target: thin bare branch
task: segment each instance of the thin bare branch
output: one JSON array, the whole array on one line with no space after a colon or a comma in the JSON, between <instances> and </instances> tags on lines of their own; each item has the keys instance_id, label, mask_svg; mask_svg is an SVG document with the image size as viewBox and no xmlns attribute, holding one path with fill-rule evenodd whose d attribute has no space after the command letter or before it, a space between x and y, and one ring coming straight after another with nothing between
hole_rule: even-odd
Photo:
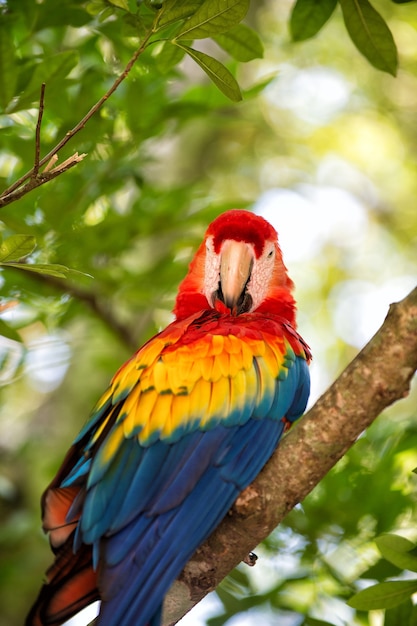
<instances>
[{"instance_id":1,"label":"thin bare branch","mask_svg":"<svg viewBox=\"0 0 417 626\"><path fill-rule=\"evenodd\" d=\"M42 120L44 110L44 106L45 90L46 86L45 83L42 83L41 88L39 104L39 109L35 135L35 154L33 172L33 178L36 178L38 174L40 165L39 164L40 156L41 140L40 136Z\"/></svg>"},{"instance_id":2,"label":"thin bare branch","mask_svg":"<svg viewBox=\"0 0 417 626\"><path fill-rule=\"evenodd\" d=\"M80 155L76 152L62 163L52 168L51 167L58 159L57 155L53 155L44 170L40 174L38 173L36 178L31 178L26 184L7 195L2 198L0 197L0 207L7 205L23 196L30 191L48 182L54 178L70 169L85 158L86 152Z\"/></svg>"},{"instance_id":3,"label":"thin bare branch","mask_svg":"<svg viewBox=\"0 0 417 626\"><path fill-rule=\"evenodd\" d=\"M165 602L164 626L174 624L211 590L258 544L272 532L290 510L308 494L355 442L358 437L376 418L384 408L407 395L412 377L417 368L417 288L403 300L391 306L384 324L367 345L302 420L290 431L257 479L240 495L231 512L206 542L197 551L170 592Z\"/></svg>"},{"instance_id":4,"label":"thin bare branch","mask_svg":"<svg viewBox=\"0 0 417 626\"><path fill-rule=\"evenodd\" d=\"M55 165L55 164L58 160L58 155L56 154L54 154L46 165L44 169L43 170L43 174L45 174L51 170Z\"/></svg>"},{"instance_id":5,"label":"thin bare branch","mask_svg":"<svg viewBox=\"0 0 417 626\"><path fill-rule=\"evenodd\" d=\"M123 71L108 90L87 113L73 129L69 130L53 149L39 161L39 154L35 159L35 163L33 168L26 173L0 194L0 208L5 206L20 198L28 192L67 170L69 168L56 170L55 176L44 179L45 169L42 176L39 175L39 168L45 164L49 164L50 160L82 129L91 118L103 105L127 77L138 58L143 53L154 30L150 29L148 33L125 67ZM38 132L39 134L39 152L40 150L40 127L43 111L43 101L41 92L40 108L38 117L36 145L38 142ZM38 147L34 150L37 154ZM77 164L74 162L71 166Z\"/></svg>"}]
</instances>

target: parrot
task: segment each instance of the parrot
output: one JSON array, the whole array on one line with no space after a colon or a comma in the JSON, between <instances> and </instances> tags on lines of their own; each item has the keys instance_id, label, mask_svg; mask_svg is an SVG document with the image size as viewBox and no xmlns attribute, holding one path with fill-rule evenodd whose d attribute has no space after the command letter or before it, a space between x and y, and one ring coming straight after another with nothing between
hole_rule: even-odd
<instances>
[{"instance_id":1,"label":"parrot","mask_svg":"<svg viewBox=\"0 0 417 626\"><path fill-rule=\"evenodd\" d=\"M174 306L174 321L149 340L118 370L70 448L56 476L44 492L41 502L43 531L48 534L55 560L47 571L45 581L26 621L26 626L58 626L95 601L101 600L97 626L161 626L164 597L196 550L227 515L240 493L254 480L274 452L285 430L304 413L310 390L310 348L296 331L296 308L293 283L284 264L276 230L268 221L249 210L233 209L222 213L211 223L179 287Z\"/></svg>"}]
</instances>

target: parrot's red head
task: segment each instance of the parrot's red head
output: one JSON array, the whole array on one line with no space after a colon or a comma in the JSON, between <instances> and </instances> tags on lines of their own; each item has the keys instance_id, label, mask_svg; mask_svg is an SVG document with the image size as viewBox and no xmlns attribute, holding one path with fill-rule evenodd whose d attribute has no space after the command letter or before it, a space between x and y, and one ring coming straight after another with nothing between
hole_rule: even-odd
<instances>
[{"instance_id":1,"label":"parrot's red head","mask_svg":"<svg viewBox=\"0 0 417 626\"><path fill-rule=\"evenodd\" d=\"M177 319L182 319L199 311L212 308L235 316L256 311L280 315L295 326L295 303L291 293L293 284L287 273L278 243L276 230L264 219L246 210L231 210L222 214L212 222L208 228L204 239L190 265L189 271L180 286L174 310Z\"/></svg>"}]
</instances>

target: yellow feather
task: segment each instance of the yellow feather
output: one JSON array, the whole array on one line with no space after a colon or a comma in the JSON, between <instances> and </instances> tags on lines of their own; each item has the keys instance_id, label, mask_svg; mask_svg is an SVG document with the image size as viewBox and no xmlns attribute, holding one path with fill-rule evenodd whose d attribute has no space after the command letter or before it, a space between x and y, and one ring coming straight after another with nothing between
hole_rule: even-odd
<instances>
[{"instance_id":1,"label":"yellow feather","mask_svg":"<svg viewBox=\"0 0 417 626\"><path fill-rule=\"evenodd\" d=\"M253 352L254 356L263 356L265 352L265 350L266 342L261 340L253 340L251 341L251 345Z\"/></svg>"},{"instance_id":2,"label":"yellow feather","mask_svg":"<svg viewBox=\"0 0 417 626\"><path fill-rule=\"evenodd\" d=\"M265 345L265 354L263 355L263 359L267 365L271 377L275 379L278 375L279 371L279 364L277 361L277 357L275 353L269 345ZM282 355L281 358L282 360Z\"/></svg>"},{"instance_id":3,"label":"yellow feather","mask_svg":"<svg viewBox=\"0 0 417 626\"><path fill-rule=\"evenodd\" d=\"M200 363L202 376L206 381L211 381L214 364L214 357L212 356L208 356L203 359L201 359L201 365Z\"/></svg>"},{"instance_id":4,"label":"yellow feather","mask_svg":"<svg viewBox=\"0 0 417 626\"><path fill-rule=\"evenodd\" d=\"M180 363L176 364L173 363L166 366L167 384L167 388L171 390L174 395L180 394L188 391L188 378L183 376L184 372L182 368L180 368Z\"/></svg>"},{"instance_id":5,"label":"yellow feather","mask_svg":"<svg viewBox=\"0 0 417 626\"><path fill-rule=\"evenodd\" d=\"M142 445L146 444L150 437L151 432L149 420L144 425L143 429L140 432L137 437L140 444Z\"/></svg>"},{"instance_id":6,"label":"yellow feather","mask_svg":"<svg viewBox=\"0 0 417 626\"><path fill-rule=\"evenodd\" d=\"M202 377L201 366L201 361L200 359L196 359L192 364L190 369L189 372L189 382L194 385Z\"/></svg>"},{"instance_id":7,"label":"yellow feather","mask_svg":"<svg viewBox=\"0 0 417 626\"><path fill-rule=\"evenodd\" d=\"M139 404L144 394L141 391L141 390L138 384L129 394L124 403L121 411L121 415L123 422L124 433L126 437L131 436L132 431L138 427Z\"/></svg>"},{"instance_id":8,"label":"yellow feather","mask_svg":"<svg viewBox=\"0 0 417 626\"><path fill-rule=\"evenodd\" d=\"M211 347L210 354L214 356L218 355L222 353L224 349L224 336L220 335L213 335L211 338Z\"/></svg>"},{"instance_id":9,"label":"yellow feather","mask_svg":"<svg viewBox=\"0 0 417 626\"><path fill-rule=\"evenodd\" d=\"M263 356L255 358L257 363L259 371L259 378L258 389L257 404L261 404L263 398L267 395L274 397L275 391L275 380L271 375L269 367Z\"/></svg>"},{"instance_id":10,"label":"yellow feather","mask_svg":"<svg viewBox=\"0 0 417 626\"><path fill-rule=\"evenodd\" d=\"M210 378L210 382L217 384L223 377L224 379L223 369L219 367L218 359L218 355L217 355L213 357L212 364L212 369Z\"/></svg>"},{"instance_id":11,"label":"yellow feather","mask_svg":"<svg viewBox=\"0 0 417 626\"><path fill-rule=\"evenodd\" d=\"M205 340L199 340L189 345L190 357L193 359L200 359L206 357L209 351L210 345L210 339L205 338Z\"/></svg>"},{"instance_id":12,"label":"yellow feather","mask_svg":"<svg viewBox=\"0 0 417 626\"><path fill-rule=\"evenodd\" d=\"M114 393L123 392L123 390L128 390L132 388L137 382L141 374L141 370L138 370L134 361L128 361L119 372L114 379Z\"/></svg>"},{"instance_id":13,"label":"yellow feather","mask_svg":"<svg viewBox=\"0 0 417 626\"><path fill-rule=\"evenodd\" d=\"M190 400L190 419L200 419L204 421L207 415L211 397L212 388L212 384L202 379L200 379L194 387L189 396Z\"/></svg>"},{"instance_id":14,"label":"yellow feather","mask_svg":"<svg viewBox=\"0 0 417 626\"><path fill-rule=\"evenodd\" d=\"M245 404L246 396L246 375L244 371L240 369L235 376L230 379L230 411L241 410Z\"/></svg>"},{"instance_id":15,"label":"yellow feather","mask_svg":"<svg viewBox=\"0 0 417 626\"><path fill-rule=\"evenodd\" d=\"M284 341L280 339L276 338L271 338L271 340L268 344L270 349L274 352L278 365L281 366L284 360L284 356L286 352L286 346Z\"/></svg>"},{"instance_id":16,"label":"yellow feather","mask_svg":"<svg viewBox=\"0 0 417 626\"><path fill-rule=\"evenodd\" d=\"M180 395L174 397L172 401L171 410L171 431L169 434L166 425L162 433L163 437L169 436L172 432L190 422L190 399L188 395Z\"/></svg>"},{"instance_id":17,"label":"yellow feather","mask_svg":"<svg viewBox=\"0 0 417 626\"><path fill-rule=\"evenodd\" d=\"M152 364L160 355L162 351L166 345L165 341L158 337L156 337L141 349L137 354L135 360L137 368L143 368L148 366Z\"/></svg>"},{"instance_id":18,"label":"yellow feather","mask_svg":"<svg viewBox=\"0 0 417 626\"><path fill-rule=\"evenodd\" d=\"M161 431L162 431L170 417L170 405L172 401L172 394L167 394L161 395L156 393L156 400L150 413L146 413L147 418L143 428L139 434L138 439L141 444L146 444L150 437Z\"/></svg>"},{"instance_id":19,"label":"yellow feather","mask_svg":"<svg viewBox=\"0 0 417 626\"><path fill-rule=\"evenodd\" d=\"M228 334L229 347L228 350L231 354L237 354L241 352L241 348L242 340L237 338L235 335Z\"/></svg>"},{"instance_id":20,"label":"yellow feather","mask_svg":"<svg viewBox=\"0 0 417 626\"><path fill-rule=\"evenodd\" d=\"M101 423L94 435L92 439L93 444L97 441L107 425L112 415L114 409L112 409L107 416Z\"/></svg>"},{"instance_id":21,"label":"yellow feather","mask_svg":"<svg viewBox=\"0 0 417 626\"><path fill-rule=\"evenodd\" d=\"M249 404L254 405L257 397L258 391L258 380L255 369L256 368L252 367L245 372L246 378L246 402Z\"/></svg>"},{"instance_id":22,"label":"yellow feather","mask_svg":"<svg viewBox=\"0 0 417 626\"><path fill-rule=\"evenodd\" d=\"M142 391L146 391L149 388L153 388L154 386L153 372L152 368L148 368L144 369L141 377L138 383L139 386Z\"/></svg>"},{"instance_id":23,"label":"yellow feather","mask_svg":"<svg viewBox=\"0 0 417 626\"><path fill-rule=\"evenodd\" d=\"M139 385L135 385L137 386L133 387L122 404L122 407L117 421L120 421L120 418L123 418L123 415L129 414L131 410L138 400L141 392L141 389Z\"/></svg>"},{"instance_id":24,"label":"yellow feather","mask_svg":"<svg viewBox=\"0 0 417 626\"><path fill-rule=\"evenodd\" d=\"M224 351L222 353L215 357L215 360L213 370L213 377L217 379L221 376L224 377L228 377L230 373L230 358L228 353Z\"/></svg>"},{"instance_id":25,"label":"yellow feather","mask_svg":"<svg viewBox=\"0 0 417 626\"><path fill-rule=\"evenodd\" d=\"M157 392L161 392L165 391L169 388L169 384L167 374L167 368L165 364L161 358L155 362L152 368L152 372L153 384Z\"/></svg>"},{"instance_id":26,"label":"yellow feather","mask_svg":"<svg viewBox=\"0 0 417 626\"><path fill-rule=\"evenodd\" d=\"M201 425L204 427L211 419L216 417L220 419L220 421L224 420L229 415L230 399L230 382L228 378L222 377L215 383L212 386L210 403L204 417L201 421Z\"/></svg>"},{"instance_id":27,"label":"yellow feather","mask_svg":"<svg viewBox=\"0 0 417 626\"><path fill-rule=\"evenodd\" d=\"M162 356L163 360L166 364L175 364L179 360L183 360L188 348L187 346L181 346L183 347L178 347L174 350L165 350Z\"/></svg>"},{"instance_id":28,"label":"yellow feather","mask_svg":"<svg viewBox=\"0 0 417 626\"><path fill-rule=\"evenodd\" d=\"M243 369L242 362L242 354L241 352L239 353L234 353L230 354L229 367L229 375L230 377L234 377Z\"/></svg>"},{"instance_id":29,"label":"yellow feather","mask_svg":"<svg viewBox=\"0 0 417 626\"><path fill-rule=\"evenodd\" d=\"M242 365L243 369L247 371L251 369L253 364L253 359L254 353L252 349L246 342L242 341L241 345L242 357Z\"/></svg>"},{"instance_id":30,"label":"yellow feather","mask_svg":"<svg viewBox=\"0 0 417 626\"><path fill-rule=\"evenodd\" d=\"M190 374L193 364L192 360L185 360L179 357L175 372L177 372L178 380L186 381L187 386L190 386L192 380Z\"/></svg>"},{"instance_id":31,"label":"yellow feather","mask_svg":"<svg viewBox=\"0 0 417 626\"><path fill-rule=\"evenodd\" d=\"M124 429L126 437L131 436L133 431L136 431L143 428L148 424L150 416L152 412L158 397L158 395L155 390L149 390L140 394L138 404L129 414L124 425Z\"/></svg>"},{"instance_id":32,"label":"yellow feather","mask_svg":"<svg viewBox=\"0 0 417 626\"><path fill-rule=\"evenodd\" d=\"M170 435L172 431L171 424L171 406L173 398L172 394L163 394L158 396L158 397L150 417L150 430L152 433L156 431L161 432L165 429L168 429Z\"/></svg>"},{"instance_id":33,"label":"yellow feather","mask_svg":"<svg viewBox=\"0 0 417 626\"><path fill-rule=\"evenodd\" d=\"M95 407L93 412L100 410L106 403L111 397L113 393L113 389L110 385L103 394L97 403Z\"/></svg>"},{"instance_id":34,"label":"yellow feather","mask_svg":"<svg viewBox=\"0 0 417 626\"><path fill-rule=\"evenodd\" d=\"M124 432L123 427L120 425L115 427L107 437L103 445L101 455L102 453L102 459L104 463L109 462L114 456L120 448L121 444L124 439Z\"/></svg>"}]
</instances>

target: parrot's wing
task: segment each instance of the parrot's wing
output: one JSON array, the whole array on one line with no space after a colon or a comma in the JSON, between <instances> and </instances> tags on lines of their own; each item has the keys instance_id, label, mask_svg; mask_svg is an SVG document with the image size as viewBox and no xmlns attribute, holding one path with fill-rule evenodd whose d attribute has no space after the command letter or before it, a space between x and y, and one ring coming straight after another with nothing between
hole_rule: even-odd
<instances>
[{"instance_id":1,"label":"parrot's wing","mask_svg":"<svg viewBox=\"0 0 417 626\"><path fill-rule=\"evenodd\" d=\"M146 625L158 613L162 598L191 555L225 515L240 491L254 479L275 449L287 423L299 417L304 410L310 390L305 348L294 331L288 332L281 321L259 320L254 313L238 324L226 322L214 311L181 323L174 323L147 344L118 371L85 428L81 432L49 495L51 502L59 495L75 490L64 499L65 524L54 525L46 495L44 526L51 531L51 542L60 544L66 523L69 533L75 524L75 549L87 543L92 545L94 566L98 568L98 584L103 602L99 621L107 625L125 624Z\"/></svg>"}]
</instances>

